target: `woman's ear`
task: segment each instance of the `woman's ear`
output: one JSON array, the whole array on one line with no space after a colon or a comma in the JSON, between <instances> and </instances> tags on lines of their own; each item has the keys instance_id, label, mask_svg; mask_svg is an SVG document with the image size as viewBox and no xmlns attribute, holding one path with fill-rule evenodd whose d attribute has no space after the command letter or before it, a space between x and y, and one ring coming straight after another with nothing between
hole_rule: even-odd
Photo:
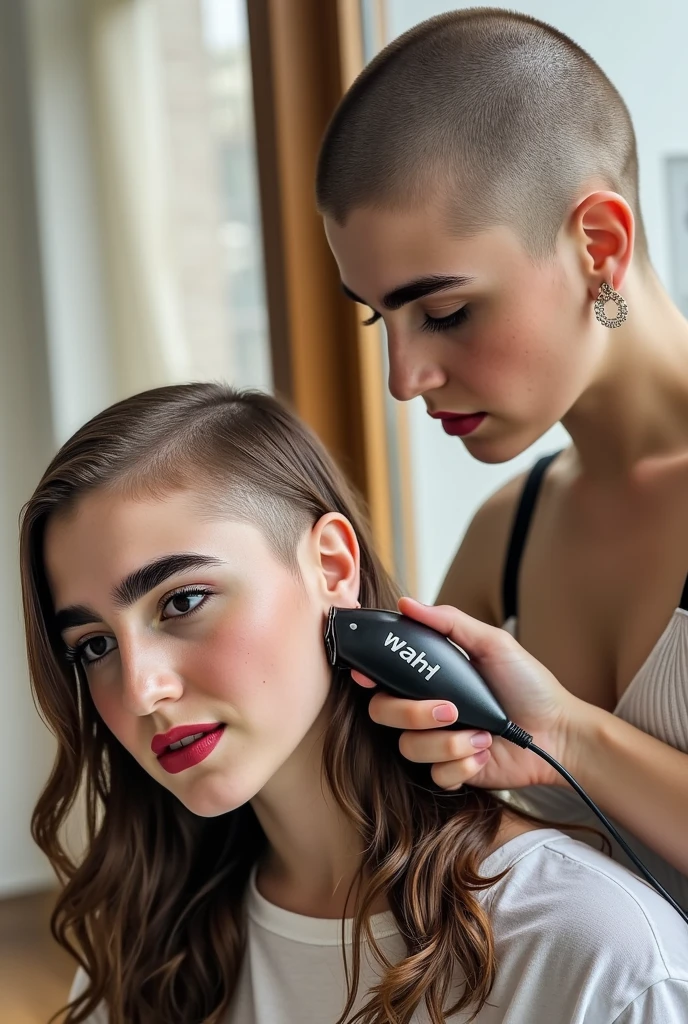
<instances>
[{"instance_id":1,"label":"woman's ear","mask_svg":"<svg viewBox=\"0 0 688 1024\"><path fill-rule=\"evenodd\" d=\"M627 201L616 193L608 191L595 191L578 203L571 215L569 225L579 245L584 270L589 281L589 289L593 300L597 298L601 284L605 281L612 289L621 290L634 250L635 228L634 215Z\"/></svg>"},{"instance_id":2,"label":"woman's ear","mask_svg":"<svg viewBox=\"0 0 688 1024\"><path fill-rule=\"evenodd\" d=\"M338 513L328 513L320 518L312 528L310 536L310 545L316 576L316 584L322 595L328 608L333 605L344 607L354 607L357 603L360 586L360 551L357 536L351 524L346 517Z\"/></svg>"}]
</instances>

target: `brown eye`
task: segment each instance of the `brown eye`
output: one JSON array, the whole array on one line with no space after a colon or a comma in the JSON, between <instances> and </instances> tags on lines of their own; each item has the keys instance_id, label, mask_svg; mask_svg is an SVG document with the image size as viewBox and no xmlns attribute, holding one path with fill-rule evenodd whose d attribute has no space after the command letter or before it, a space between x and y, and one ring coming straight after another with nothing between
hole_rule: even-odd
<instances>
[{"instance_id":1,"label":"brown eye","mask_svg":"<svg viewBox=\"0 0 688 1024\"><path fill-rule=\"evenodd\" d=\"M91 665L99 661L117 647L117 642L114 637L104 636L96 636L87 640L79 646L78 653L81 660L84 665Z\"/></svg>"},{"instance_id":2,"label":"brown eye","mask_svg":"<svg viewBox=\"0 0 688 1024\"><path fill-rule=\"evenodd\" d=\"M167 619L177 617L181 617L190 613L201 607L208 595L206 591L184 591L173 595L165 604L163 617Z\"/></svg>"}]
</instances>

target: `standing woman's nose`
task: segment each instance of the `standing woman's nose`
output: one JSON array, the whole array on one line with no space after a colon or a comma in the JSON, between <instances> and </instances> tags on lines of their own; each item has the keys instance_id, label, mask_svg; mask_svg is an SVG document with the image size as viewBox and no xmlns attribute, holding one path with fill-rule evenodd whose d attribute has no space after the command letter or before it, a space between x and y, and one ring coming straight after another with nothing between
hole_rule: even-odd
<instances>
[{"instance_id":1,"label":"standing woman's nose","mask_svg":"<svg viewBox=\"0 0 688 1024\"><path fill-rule=\"evenodd\" d=\"M447 383L447 375L438 359L431 339L415 338L398 330L387 328L387 338L389 361L388 388L393 397L399 401L408 401L419 396L441 388Z\"/></svg>"},{"instance_id":2,"label":"standing woman's nose","mask_svg":"<svg viewBox=\"0 0 688 1024\"><path fill-rule=\"evenodd\" d=\"M120 642L120 663L122 700L126 711L137 716L143 716L153 713L164 701L174 702L180 698L184 689L182 677L171 659L171 652L165 642L159 638L143 642L138 638Z\"/></svg>"}]
</instances>

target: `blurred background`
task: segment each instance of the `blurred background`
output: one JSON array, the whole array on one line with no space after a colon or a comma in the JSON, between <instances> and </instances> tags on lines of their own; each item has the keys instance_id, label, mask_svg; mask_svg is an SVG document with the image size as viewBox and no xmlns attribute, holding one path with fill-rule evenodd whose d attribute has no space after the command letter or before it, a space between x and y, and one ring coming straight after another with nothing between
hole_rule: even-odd
<instances>
[{"instance_id":1,"label":"blurred background","mask_svg":"<svg viewBox=\"0 0 688 1024\"><path fill-rule=\"evenodd\" d=\"M400 407L385 393L386 359L383 332L359 331L359 312L344 297L313 206L313 174L319 139L336 102L364 64L390 40L427 16L468 5L424 0L5 0L0 6L0 546L3 739L0 754L0 1013L5 1024L44 1023L66 998L73 968L47 933L54 878L28 834L31 810L53 760L52 740L33 708L25 665L17 567L17 516L55 449L86 419L111 402L149 386L210 378L277 392L288 399L326 442L368 500L377 548L409 593L431 601L475 508L509 476L567 439L559 427L512 464L488 467L471 461L461 446L428 420L421 399ZM666 0L628 4L623 0L541 0L508 6L548 21L574 38L600 63L629 104L639 141L642 203L653 261L662 280L688 314L688 65L685 58L688 7Z\"/></svg>"}]
</instances>

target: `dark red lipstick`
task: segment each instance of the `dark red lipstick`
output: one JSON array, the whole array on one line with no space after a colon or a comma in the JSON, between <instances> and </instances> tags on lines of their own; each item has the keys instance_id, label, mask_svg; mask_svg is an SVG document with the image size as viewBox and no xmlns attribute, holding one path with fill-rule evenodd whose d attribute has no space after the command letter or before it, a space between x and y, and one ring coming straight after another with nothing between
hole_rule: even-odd
<instances>
[{"instance_id":1,"label":"dark red lipstick","mask_svg":"<svg viewBox=\"0 0 688 1024\"><path fill-rule=\"evenodd\" d=\"M225 724L223 723L194 724L176 727L163 734L158 734L152 739L151 748L163 769L172 774L176 774L203 761L216 747L224 732Z\"/></svg>"},{"instance_id":2,"label":"dark red lipstick","mask_svg":"<svg viewBox=\"0 0 688 1024\"><path fill-rule=\"evenodd\" d=\"M464 414L460 414L448 412L429 412L429 415L433 418L441 420L443 428L448 435L464 437L474 432L477 428L483 422L487 415L486 413Z\"/></svg>"}]
</instances>

